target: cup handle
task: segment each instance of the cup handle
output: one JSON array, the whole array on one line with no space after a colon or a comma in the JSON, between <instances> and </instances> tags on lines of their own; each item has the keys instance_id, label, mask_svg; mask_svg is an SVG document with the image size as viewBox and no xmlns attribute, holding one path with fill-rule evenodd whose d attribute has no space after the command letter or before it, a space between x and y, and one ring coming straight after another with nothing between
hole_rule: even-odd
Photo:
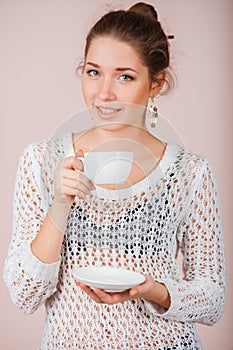
<instances>
[{"instance_id":1,"label":"cup handle","mask_svg":"<svg viewBox=\"0 0 233 350\"><path fill-rule=\"evenodd\" d=\"M88 172L88 167L86 165L86 161L85 156L81 157L77 156L77 158L81 160L83 162L83 166L84 170L83 168L83 173L87 178L91 179L91 178Z\"/></svg>"},{"instance_id":2,"label":"cup handle","mask_svg":"<svg viewBox=\"0 0 233 350\"><path fill-rule=\"evenodd\" d=\"M84 156L82 157L77 156L79 157L77 157L76 155L76 158L82 161L84 168L85 170L85 160Z\"/></svg>"}]
</instances>

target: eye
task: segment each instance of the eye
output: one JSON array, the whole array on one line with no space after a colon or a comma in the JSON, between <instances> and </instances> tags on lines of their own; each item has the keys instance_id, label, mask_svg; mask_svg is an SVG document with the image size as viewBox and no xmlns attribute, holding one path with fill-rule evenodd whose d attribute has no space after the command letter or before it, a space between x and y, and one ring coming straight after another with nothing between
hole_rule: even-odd
<instances>
[{"instance_id":1,"label":"eye","mask_svg":"<svg viewBox=\"0 0 233 350\"><path fill-rule=\"evenodd\" d=\"M87 74L92 77L97 77L99 74L100 73L96 70L92 69L90 70L89 71L88 69Z\"/></svg>"},{"instance_id":2,"label":"eye","mask_svg":"<svg viewBox=\"0 0 233 350\"><path fill-rule=\"evenodd\" d=\"M124 74L120 76L119 79L123 81L130 81L134 79L130 76L131 75L126 74Z\"/></svg>"}]
</instances>

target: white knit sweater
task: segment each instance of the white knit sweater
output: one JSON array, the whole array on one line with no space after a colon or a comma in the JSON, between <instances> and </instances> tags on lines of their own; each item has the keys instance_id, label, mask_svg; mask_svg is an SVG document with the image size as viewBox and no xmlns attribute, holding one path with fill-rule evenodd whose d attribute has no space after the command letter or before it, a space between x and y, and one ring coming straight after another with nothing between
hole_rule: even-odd
<instances>
[{"instance_id":1,"label":"white knit sweater","mask_svg":"<svg viewBox=\"0 0 233 350\"><path fill-rule=\"evenodd\" d=\"M76 199L71 208L59 262L51 264L42 263L31 253L30 244L38 232L47 213L53 197L53 172L60 159L74 154L71 134L66 134L60 138L31 144L23 152L20 159L16 180L14 203L14 223L12 240L5 264L4 277L14 303L26 313L31 313L45 303L47 316L40 350L81 349L85 350L152 349L198 350L202 348L195 330L195 322L211 325L217 321L223 312L225 293L225 263L220 211L216 183L212 169L204 157L193 153L183 147L169 143L159 165L143 180L129 188L117 191L98 188L84 200ZM77 266L82 267L90 265L117 267L131 270L150 275L167 286L171 299L171 307L167 310L143 299L137 299L114 305L98 304L93 301L76 286L73 271ZM176 259L179 249L183 256L183 272Z\"/></svg>"}]
</instances>

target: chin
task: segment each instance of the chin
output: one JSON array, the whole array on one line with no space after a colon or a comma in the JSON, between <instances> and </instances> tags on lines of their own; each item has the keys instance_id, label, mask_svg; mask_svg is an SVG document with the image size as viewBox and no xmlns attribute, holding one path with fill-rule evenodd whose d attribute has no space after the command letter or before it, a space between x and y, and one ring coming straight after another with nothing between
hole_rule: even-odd
<instances>
[{"instance_id":1,"label":"chin","mask_svg":"<svg viewBox=\"0 0 233 350\"><path fill-rule=\"evenodd\" d=\"M107 122L103 123L96 123L95 127L102 130L107 131L120 131L125 129L131 126L133 126L132 125L128 123L112 122Z\"/></svg>"}]
</instances>

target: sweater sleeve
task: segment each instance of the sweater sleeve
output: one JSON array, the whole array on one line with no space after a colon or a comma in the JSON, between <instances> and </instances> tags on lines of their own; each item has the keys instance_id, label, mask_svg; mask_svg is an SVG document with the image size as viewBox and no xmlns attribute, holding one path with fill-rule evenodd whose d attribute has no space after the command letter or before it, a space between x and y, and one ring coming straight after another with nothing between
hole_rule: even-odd
<instances>
[{"instance_id":1,"label":"sweater sleeve","mask_svg":"<svg viewBox=\"0 0 233 350\"><path fill-rule=\"evenodd\" d=\"M5 261L4 270L3 274L5 282L9 289L12 300L18 307L28 314L34 312L39 306L43 304L48 297L55 292L57 283L60 263L46 264L42 262L33 255L30 246L32 241L38 233L47 213L49 205L48 200L44 192L48 193L51 189L48 184L45 186L41 174L43 153L40 145L34 144L28 146L23 152L20 159L16 176L13 207L13 232L8 254Z\"/></svg>"},{"instance_id":2,"label":"sweater sleeve","mask_svg":"<svg viewBox=\"0 0 233 350\"><path fill-rule=\"evenodd\" d=\"M150 311L171 320L185 322L196 322L211 325L218 321L223 312L225 301L225 256L221 222L221 212L219 204L219 197L215 177L212 169L204 159L201 166L195 175L195 185L190 204L185 215L179 225L177 235L183 258L183 278L179 281L173 279L167 278L158 282L164 283L169 291L171 302L170 308L166 310L155 305L147 302Z\"/></svg>"}]
</instances>

